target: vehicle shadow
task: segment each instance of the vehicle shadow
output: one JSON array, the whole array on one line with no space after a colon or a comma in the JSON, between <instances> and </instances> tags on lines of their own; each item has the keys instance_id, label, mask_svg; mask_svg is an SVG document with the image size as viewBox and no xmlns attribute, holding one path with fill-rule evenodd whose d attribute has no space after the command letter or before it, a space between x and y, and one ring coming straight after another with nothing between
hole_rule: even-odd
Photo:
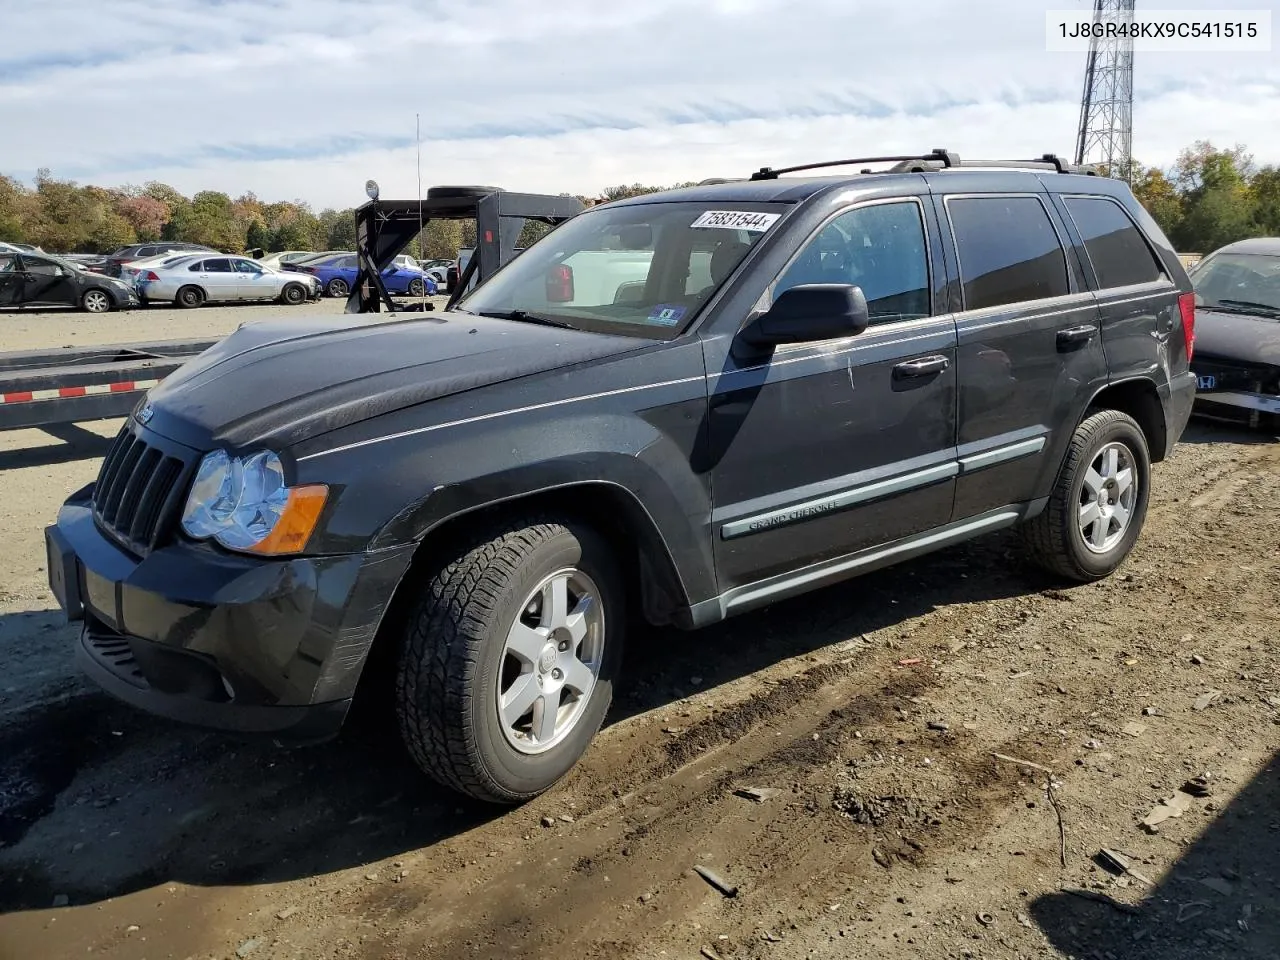
<instances>
[{"instance_id":1,"label":"vehicle shadow","mask_svg":"<svg viewBox=\"0 0 1280 960\"><path fill-rule=\"evenodd\" d=\"M74 423L65 423L29 428L33 431L39 431L63 442L56 444L44 444L0 450L0 471L12 469L49 466L105 456L114 438L114 430L108 434L100 434ZM102 421L110 422L113 429L118 421Z\"/></svg>"},{"instance_id":2,"label":"vehicle shadow","mask_svg":"<svg viewBox=\"0 0 1280 960\"><path fill-rule=\"evenodd\" d=\"M287 751L262 741L242 741L153 718L96 692L81 693L56 703L42 703L5 717L0 699L0 912L45 908L65 896L72 904L94 902L172 880L195 885L267 883L319 875L417 850L506 814L506 810L470 802L427 781L412 765L394 733L373 711L354 722L333 743ZM1027 594L1055 585L1023 563L1011 537L998 535L807 595L693 634L666 628L631 637L622 686L608 723L663 706L695 690L712 688L777 663L945 606ZM69 654L76 630L59 626L67 654L45 673L74 673Z\"/></svg>"},{"instance_id":3,"label":"vehicle shadow","mask_svg":"<svg viewBox=\"0 0 1280 960\"><path fill-rule=\"evenodd\" d=\"M1280 440L1280 436L1275 429L1258 428L1252 429L1242 424L1237 424L1194 415L1178 442L1182 444L1199 444L1230 443L1244 445L1272 444Z\"/></svg>"},{"instance_id":4,"label":"vehicle shadow","mask_svg":"<svg viewBox=\"0 0 1280 960\"><path fill-rule=\"evenodd\" d=\"M1091 900L1064 892L1044 896L1031 903L1030 914L1052 945L1063 955L1082 957L1122 957L1126 960L1175 960L1210 957L1254 957L1271 959L1280 956L1280 913L1275 909L1280 862L1280 758L1278 752L1228 806L1213 810L1214 822L1135 907L1111 900L1104 891L1092 891L1103 899ZM1196 800L1191 809L1197 813L1215 802L1211 797Z\"/></svg>"}]
</instances>

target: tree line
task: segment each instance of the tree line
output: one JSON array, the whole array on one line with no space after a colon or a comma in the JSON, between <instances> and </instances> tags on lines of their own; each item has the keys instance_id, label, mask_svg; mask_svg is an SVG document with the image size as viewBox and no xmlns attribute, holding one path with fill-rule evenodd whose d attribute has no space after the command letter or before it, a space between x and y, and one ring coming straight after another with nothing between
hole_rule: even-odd
<instances>
[{"instance_id":1,"label":"tree line","mask_svg":"<svg viewBox=\"0 0 1280 960\"><path fill-rule=\"evenodd\" d=\"M107 252L131 243L168 240L198 243L226 251L354 249L354 208L314 210L304 201L265 202L250 192L235 199L219 191L199 191L189 198L163 182L107 188L55 178L48 169L40 169L32 187L0 174L0 240L35 244L50 252ZM1182 151L1173 167L1167 170L1134 163L1129 179L1136 195L1181 253L1207 253L1235 240L1262 235L1280 236L1280 169L1273 165L1259 167L1243 145L1219 150L1207 141L1199 141ZM453 258L459 248L475 245L473 221L432 220L407 251L421 258ZM610 187L597 197L578 197L589 205L670 188L637 184ZM532 242L547 228L530 223L518 242L523 247Z\"/></svg>"}]
</instances>

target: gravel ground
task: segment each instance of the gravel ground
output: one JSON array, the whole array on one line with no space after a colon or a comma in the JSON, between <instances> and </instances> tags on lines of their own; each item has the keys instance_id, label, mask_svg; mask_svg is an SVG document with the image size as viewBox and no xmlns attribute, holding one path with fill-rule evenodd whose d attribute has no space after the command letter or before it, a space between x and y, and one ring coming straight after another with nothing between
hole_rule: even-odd
<instances>
[{"instance_id":1,"label":"gravel ground","mask_svg":"<svg viewBox=\"0 0 1280 960\"><path fill-rule=\"evenodd\" d=\"M46 585L41 531L67 493L93 478L112 422L50 436L29 430L0 436L0 958L561 958L565 953L608 958L1125 958L1175 960L1280 956L1280 542L1280 442L1194 423L1170 461L1155 468L1152 508L1138 550L1116 576L1097 585L1065 587L1024 565L1015 537L1000 534L690 634L658 629L632 641L622 690L608 724L578 769L547 795L513 812L478 807L425 783L377 721L355 726L332 745L291 751L175 726L116 704L77 678L70 656L73 631L59 621ZM726 898L691 870L710 867L738 889ZM1140 822L1170 797L1178 814L1148 831ZM1128 874L1107 867L1103 848L1128 857ZM736 792L754 786L778 791L761 802Z\"/></svg>"}]
</instances>

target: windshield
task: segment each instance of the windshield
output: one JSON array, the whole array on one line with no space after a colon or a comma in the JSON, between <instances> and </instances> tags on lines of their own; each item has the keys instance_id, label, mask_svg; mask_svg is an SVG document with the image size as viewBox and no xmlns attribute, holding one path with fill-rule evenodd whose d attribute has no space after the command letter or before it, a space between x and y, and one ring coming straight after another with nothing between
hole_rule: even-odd
<instances>
[{"instance_id":1,"label":"windshield","mask_svg":"<svg viewBox=\"0 0 1280 960\"><path fill-rule=\"evenodd\" d=\"M657 202L591 209L564 223L510 262L461 302L460 308L471 313L528 319L547 318L578 329L661 339L671 338L686 328L710 297L789 207L774 203L725 203Z\"/></svg>"},{"instance_id":2,"label":"windshield","mask_svg":"<svg viewBox=\"0 0 1280 960\"><path fill-rule=\"evenodd\" d=\"M1192 276L1198 306L1247 312L1251 309L1260 309L1269 313L1280 312L1280 256L1256 254L1228 254L1216 255L1205 260Z\"/></svg>"}]
</instances>

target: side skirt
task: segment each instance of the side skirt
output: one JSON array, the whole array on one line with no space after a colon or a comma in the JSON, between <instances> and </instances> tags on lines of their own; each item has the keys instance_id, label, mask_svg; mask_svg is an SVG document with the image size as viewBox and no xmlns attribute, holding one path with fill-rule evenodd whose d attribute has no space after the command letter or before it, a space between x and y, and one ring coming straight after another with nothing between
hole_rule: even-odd
<instances>
[{"instance_id":1,"label":"side skirt","mask_svg":"<svg viewBox=\"0 0 1280 960\"><path fill-rule=\"evenodd\" d=\"M1021 504L1013 504L896 541L838 557L759 581L735 587L711 599L693 605L677 621L690 628L706 626L736 614L758 608L959 543L996 530L1010 527L1041 512L1047 502L1043 499Z\"/></svg>"}]
</instances>

